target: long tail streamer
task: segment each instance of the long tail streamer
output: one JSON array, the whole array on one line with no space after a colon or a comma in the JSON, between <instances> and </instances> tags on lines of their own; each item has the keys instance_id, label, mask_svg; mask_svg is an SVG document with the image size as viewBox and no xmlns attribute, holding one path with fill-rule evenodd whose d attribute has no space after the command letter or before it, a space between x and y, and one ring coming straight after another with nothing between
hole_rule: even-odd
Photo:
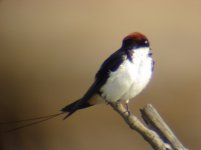
<instances>
[{"instance_id":1,"label":"long tail streamer","mask_svg":"<svg viewBox=\"0 0 201 150\"><path fill-rule=\"evenodd\" d=\"M21 125L19 126L5 131L4 133L7 133L15 131L21 129L34 125L41 123L56 117L61 115L65 113L63 112L55 114L51 115L38 117L33 118L25 119L14 121L0 122L1 127L3 125L13 124L17 124L21 123L30 122L23 125Z\"/></svg>"}]
</instances>

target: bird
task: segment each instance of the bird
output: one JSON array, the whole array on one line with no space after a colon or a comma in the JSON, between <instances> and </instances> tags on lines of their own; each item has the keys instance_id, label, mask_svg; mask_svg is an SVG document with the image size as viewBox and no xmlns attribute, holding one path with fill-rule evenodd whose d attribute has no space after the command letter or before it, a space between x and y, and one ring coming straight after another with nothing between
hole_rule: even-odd
<instances>
[{"instance_id":1,"label":"bird","mask_svg":"<svg viewBox=\"0 0 201 150\"><path fill-rule=\"evenodd\" d=\"M102 64L97 72L93 83L82 97L70 104L62 108L60 113L55 114L51 115L17 121L15 123L27 121L31 121L35 120L36 121L10 130L8 131L13 131L45 121L63 114L68 114L64 118L64 120L76 112L76 111L90 107L100 103L125 103L128 109L128 102L135 97L146 87L150 80L152 76L154 68L154 61L152 57L152 51L149 41L145 35L139 32L134 32L123 38L121 47L107 58Z\"/></svg>"},{"instance_id":2,"label":"bird","mask_svg":"<svg viewBox=\"0 0 201 150\"><path fill-rule=\"evenodd\" d=\"M65 118L70 116L78 110L93 106L97 104L102 102L113 103L124 102L128 106L129 101L140 93L147 85L151 79L154 66L154 61L152 57L152 50L150 46L149 42L146 36L139 32L135 32L130 34L123 39L122 46L105 60L96 74L94 82L88 90L83 97L61 109L62 112L68 113Z\"/></svg>"}]
</instances>

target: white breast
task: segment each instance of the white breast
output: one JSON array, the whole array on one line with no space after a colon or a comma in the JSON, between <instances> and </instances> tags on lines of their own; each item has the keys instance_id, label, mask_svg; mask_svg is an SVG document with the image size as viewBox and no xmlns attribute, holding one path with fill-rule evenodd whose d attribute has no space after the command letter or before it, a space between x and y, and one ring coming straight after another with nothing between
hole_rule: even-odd
<instances>
[{"instance_id":1,"label":"white breast","mask_svg":"<svg viewBox=\"0 0 201 150\"><path fill-rule=\"evenodd\" d=\"M149 48L141 48L136 50L135 50L133 54L133 61L131 62L130 60L126 59L115 72L111 72L108 79L105 84L100 90L102 94L101 96L106 100L109 101L114 102L119 100L124 101L126 101L134 97L138 94L145 88L149 81L151 77L152 71L152 58L149 57L148 54L150 50Z\"/></svg>"}]
</instances>

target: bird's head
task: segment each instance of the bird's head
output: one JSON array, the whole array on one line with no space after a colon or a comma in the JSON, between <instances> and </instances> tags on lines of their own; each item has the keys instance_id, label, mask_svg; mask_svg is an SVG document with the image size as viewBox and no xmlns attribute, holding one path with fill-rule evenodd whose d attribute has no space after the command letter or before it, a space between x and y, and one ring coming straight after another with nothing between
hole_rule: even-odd
<instances>
[{"instance_id":1,"label":"bird's head","mask_svg":"<svg viewBox=\"0 0 201 150\"><path fill-rule=\"evenodd\" d=\"M149 45L149 42L145 35L142 34L138 32L133 32L135 33L132 33L127 36L123 39L122 48L128 50L141 48L145 48L147 47L148 49Z\"/></svg>"}]
</instances>

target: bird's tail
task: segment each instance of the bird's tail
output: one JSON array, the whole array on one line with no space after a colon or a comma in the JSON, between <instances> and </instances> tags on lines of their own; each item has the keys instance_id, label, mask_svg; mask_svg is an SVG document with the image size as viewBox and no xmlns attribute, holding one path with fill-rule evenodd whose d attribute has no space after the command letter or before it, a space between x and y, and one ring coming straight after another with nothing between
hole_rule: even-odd
<instances>
[{"instance_id":1,"label":"bird's tail","mask_svg":"<svg viewBox=\"0 0 201 150\"><path fill-rule=\"evenodd\" d=\"M89 102L85 102L81 101L84 99L80 99L68 105L62 109L60 113L52 114L53 115L42 116L33 118L25 119L14 121L0 122L0 126L10 125L14 125L14 124L18 125L18 126L5 131L5 133L11 132L28 127L41 123L46 121L57 117L64 114L68 113L66 117L63 119L65 119L71 115L76 111L80 109L81 109L91 106L93 106L88 103Z\"/></svg>"},{"instance_id":2,"label":"bird's tail","mask_svg":"<svg viewBox=\"0 0 201 150\"><path fill-rule=\"evenodd\" d=\"M82 99L80 99L66 106L62 109L60 110L64 113L69 113L63 118L65 119L71 115L75 112L80 109L86 108L92 106L92 105L87 102L86 102Z\"/></svg>"}]
</instances>

